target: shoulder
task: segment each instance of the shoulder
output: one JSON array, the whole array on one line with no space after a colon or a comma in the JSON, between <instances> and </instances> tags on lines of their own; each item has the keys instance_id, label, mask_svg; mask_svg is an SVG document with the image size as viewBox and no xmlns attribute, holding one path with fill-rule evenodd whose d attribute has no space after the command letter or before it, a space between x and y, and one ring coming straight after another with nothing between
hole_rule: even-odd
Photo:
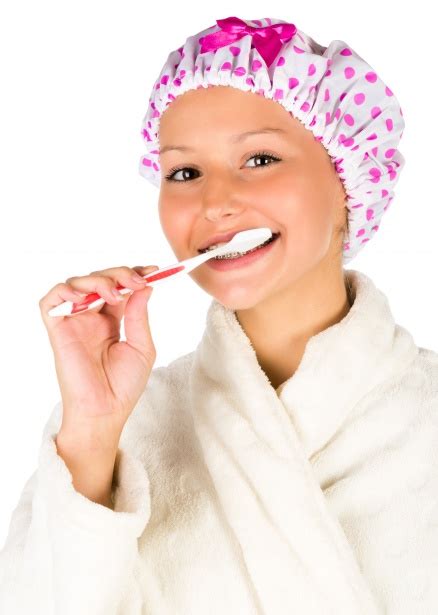
<instances>
[{"instance_id":1,"label":"shoulder","mask_svg":"<svg viewBox=\"0 0 438 615\"><path fill-rule=\"evenodd\" d=\"M412 410L416 415L418 419L422 418L431 420L438 426L438 353L431 349L417 347L418 352L409 366L400 376L398 384L400 391L400 397L405 400L405 403L412 403Z\"/></svg>"}]
</instances>

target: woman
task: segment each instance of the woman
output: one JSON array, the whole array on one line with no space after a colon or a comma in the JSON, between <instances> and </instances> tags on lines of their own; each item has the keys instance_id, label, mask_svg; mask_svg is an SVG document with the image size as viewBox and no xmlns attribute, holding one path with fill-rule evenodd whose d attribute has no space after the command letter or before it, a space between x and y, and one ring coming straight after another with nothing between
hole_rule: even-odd
<instances>
[{"instance_id":1,"label":"woman","mask_svg":"<svg viewBox=\"0 0 438 615\"><path fill-rule=\"evenodd\" d=\"M363 614L418 615L437 611L438 521L438 354L416 346L410 333L395 323L386 297L363 272L342 269L376 232L404 161L396 147L404 125L397 101L366 63L340 40L324 49L291 24L269 19L247 22L229 18L191 38L169 57L154 88L142 129L150 153L141 159L141 174L160 187L159 210L163 230L179 261L246 228L270 227L276 240L251 256L206 263L189 274L213 299L207 315L205 332L196 350L152 371L155 352L144 307L151 293L139 284L125 305L111 298L110 289L118 283L128 285L128 268L114 268L70 279L51 290L40 303L56 358L62 398L45 427L38 468L24 488L1 558L1 604L9 614L26 612L142 614ZM76 293L97 290L108 302L101 310L51 323L46 311ZM127 342L120 342L117 331L124 314Z\"/></svg>"}]
</instances>

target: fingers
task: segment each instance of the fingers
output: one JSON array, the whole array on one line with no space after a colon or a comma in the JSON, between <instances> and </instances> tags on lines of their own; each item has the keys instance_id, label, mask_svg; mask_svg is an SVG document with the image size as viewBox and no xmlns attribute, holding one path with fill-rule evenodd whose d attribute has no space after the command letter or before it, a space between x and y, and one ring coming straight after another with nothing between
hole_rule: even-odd
<instances>
[{"instance_id":1,"label":"fingers","mask_svg":"<svg viewBox=\"0 0 438 615\"><path fill-rule=\"evenodd\" d=\"M124 298L130 296L120 294L116 288L118 284L135 292L146 287L148 283L140 277L158 268L157 265L143 267L139 266L131 268L123 266L93 272L85 276L75 276L68 278L65 282L55 285L38 303L45 323L52 321L56 322L59 318L51 318L46 314L50 309L66 301L80 302L85 295L95 292L101 296L109 306L116 308L109 311L115 315L123 315L124 303ZM98 306L98 311L106 306Z\"/></svg>"},{"instance_id":2,"label":"fingers","mask_svg":"<svg viewBox=\"0 0 438 615\"><path fill-rule=\"evenodd\" d=\"M149 286L142 290L131 295L127 304L124 316L124 325L126 340L127 344L139 351L149 369L151 370L156 357L156 352L150 329L147 303L153 291L153 287Z\"/></svg>"},{"instance_id":3,"label":"fingers","mask_svg":"<svg viewBox=\"0 0 438 615\"><path fill-rule=\"evenodd\" d=\"M50 328L52 326L60 319L58 318L49 317L48 313L52 308L57 306L65 301L80 302L87 293L80 293L76 292L65 283L58 283L39 301L39 305L42 317L46 327Z\"/></svg>"}]
</instances>

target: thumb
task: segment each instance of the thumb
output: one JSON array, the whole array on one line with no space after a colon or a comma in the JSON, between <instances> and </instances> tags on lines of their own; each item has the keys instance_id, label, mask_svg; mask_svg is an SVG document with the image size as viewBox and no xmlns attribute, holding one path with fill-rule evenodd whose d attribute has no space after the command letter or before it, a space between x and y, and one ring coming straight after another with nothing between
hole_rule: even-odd
<instances>
[{"instance_id":1,"label":"thumb","mask_svg":"<svg viewBox=\"0 0 438 615\"><path fill-rule=\"evenodd\" d=\"M155 355L155 348L150 330L147 304L153 291L153 286L146 286L146 287L131 294L126 304L124 316L124 326L126 339L126 343L141 352L147 359L152 361Z\"/></svg>"}]
</instances>

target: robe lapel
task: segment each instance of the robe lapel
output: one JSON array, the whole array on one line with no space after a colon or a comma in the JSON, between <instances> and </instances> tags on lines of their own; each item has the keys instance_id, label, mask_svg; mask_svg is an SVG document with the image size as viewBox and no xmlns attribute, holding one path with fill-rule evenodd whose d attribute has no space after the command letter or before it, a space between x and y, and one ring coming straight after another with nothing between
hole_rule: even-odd
<instances>
[{"instance_id":1,"label":"robe lapel","mask_svg":"<svg viewBox=\"0 0 438 615\"><path fill-rule=\"evenodd\" d=\"M357 298L353 307L342 322L312 338L308 344L300 367L278 396L257 361L256 354L233 312L214 300L209 308L205 332L196 350L189 379L190 404L196 433L224 515L239 543L249 572L265 613L278 615L294 612L305 614L338 613L371 615L377 612L373 597L360 571L352 550L336 517L331 513L308 459L311 454L328 441L353 404L392 369L385 361L391 360L391 349L395 348L401 362L412 352L411 340L400 330L396 336L385 297L363 273L350 271Z\"/></svg>"}]
</instances>

